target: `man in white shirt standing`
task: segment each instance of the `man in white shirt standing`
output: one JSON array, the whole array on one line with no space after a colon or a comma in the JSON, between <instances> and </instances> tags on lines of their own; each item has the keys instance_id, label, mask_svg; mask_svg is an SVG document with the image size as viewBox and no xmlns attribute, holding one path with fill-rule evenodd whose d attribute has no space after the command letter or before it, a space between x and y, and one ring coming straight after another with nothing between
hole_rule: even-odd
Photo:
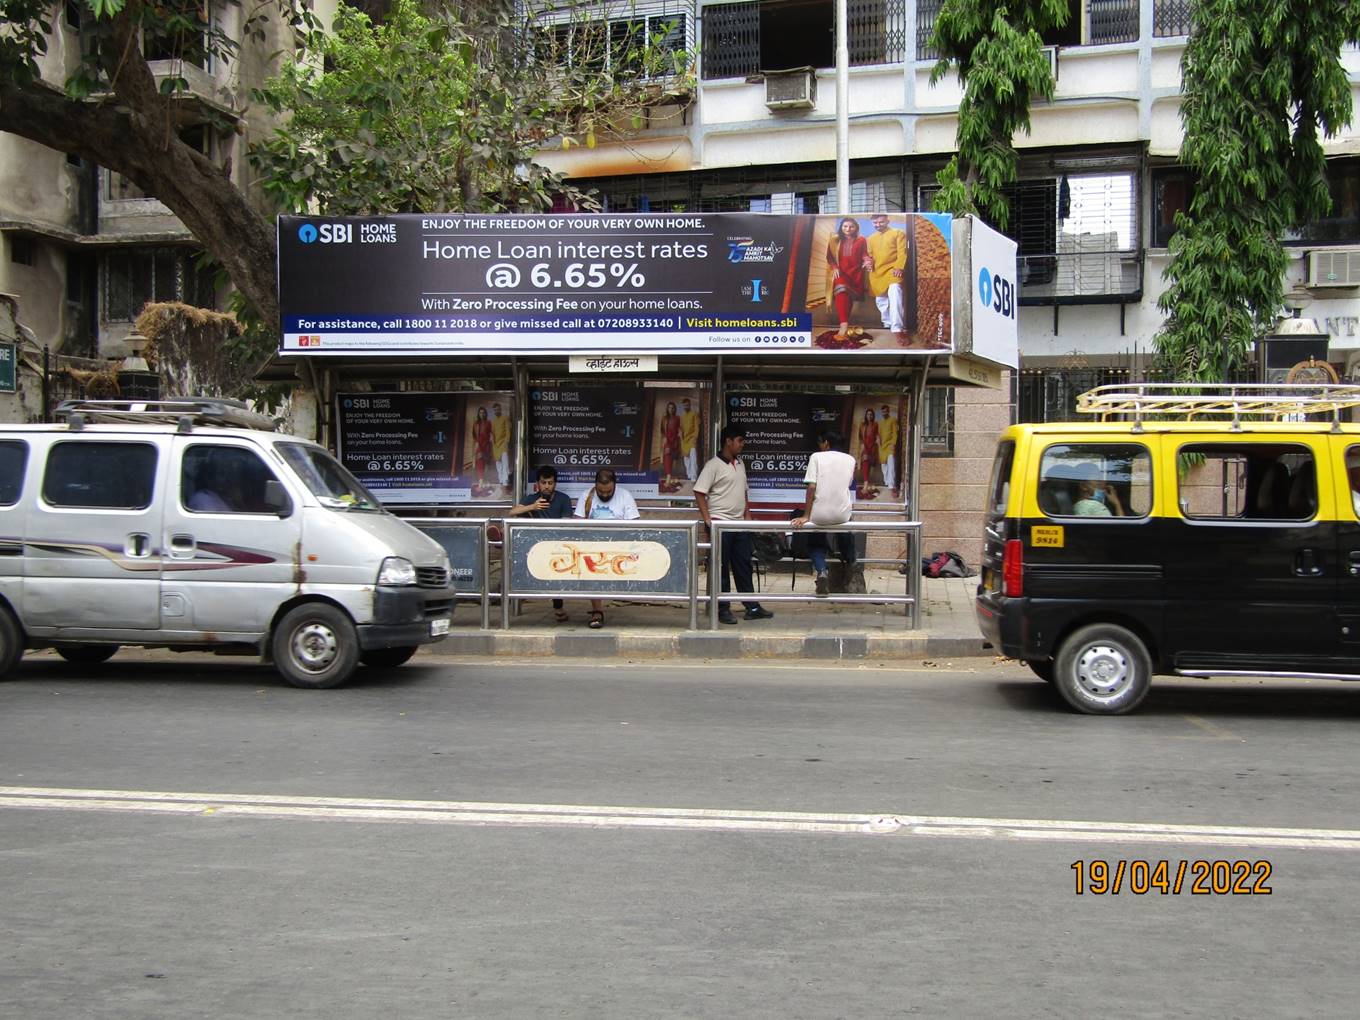
<instances>
[{"instance_id":1,"label":"man in white shirt standing","mask_svg":"<svg viewBox=\"0 0 1360 1020\"><path fill-rule=\"evenodd\" d=\"M810 457L804 481L808 485L803 514L791 522L796 529L809 522L815 525L835 525L850 521L853 506L851 496L856 469L856 460L844 451L845 439L838 431L828 430L819 437L819 450ZM815 571L815 589L818 596L829 596L830 586L826 555L826 535L809 535L808 549ZM840 557L848 567L856 562L854 535L848 531L834 534Z\"/></svg>"},{"instance_id":2,"label":"man in white shirt standing","mask_svg":"<svg viewBox=\"0 0 1360 1020\"><path fill-rule=\"evenodd\" d=\"M608 467L597 470L594 486L580 497L575 512L575 517L593 520L637 520L640 515L635 499L629 491L618 486L614 471ZM592 629L601 629L604 623L603 600L593 599L587 625Z\"/></svg>"},{"instance_id":3,"label":"man in white shirt standing","mask_svg":"<svg viewBox=\"0 0 1360 1020\"><path fill-rule=\"evenodd\" d=\"M747 483L745 469L740 457L745 437L744 429L729 425L723 429L720 437L721 452L705 464L693 486L697 506L706 528L710 528L713 520L748 520L753 518L747 507ZM722 562L721 592L726 593L731 590L731 580L735 578L737 592L754 593L752 577L752 540L750 532L723 532L722 536L721 556ZM774 614L762 607L758 601L744 601L746 621L772 618ZM728 603L720 606L719 621L724 624L734 625L738 622Z\"/></svg>"}]
</instances>

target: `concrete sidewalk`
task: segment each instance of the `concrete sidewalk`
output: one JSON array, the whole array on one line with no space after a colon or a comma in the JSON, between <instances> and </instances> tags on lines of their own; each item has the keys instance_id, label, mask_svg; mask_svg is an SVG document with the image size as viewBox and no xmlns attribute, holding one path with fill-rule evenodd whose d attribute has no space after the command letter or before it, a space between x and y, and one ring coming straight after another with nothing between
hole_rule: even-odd
<instances>
[{"instance_id":1,"label":"concrete sidewalk","mask_svg":"<svg viewBox=\"0 0 1360 1020\"><path fill-rule=\"evenodd\" d=\"M921 629L909 629L904 605L836 604L831 601L768 603L774 619L745 622L739 602L735 607L739 624L708 631L706 616L701 615L699 631L688 630L688 606L674 603L605 603L605 628L591 631L587 626L589 607L587 600L566 600L569 622L556 624L548 601L523 601L508 630L481 630L478 603L459 603L449 637L422 649L421 655L562 656L593 658L794 658L828 660L858 660L972 656L986 654L972 607L978 578L922 579ZM865 582L870 593L903 594L906 581L896 572L868 569ZM767 574L763 591L773 594L790 592L790 576L786 571ZM811 577L806 573L796 581L796 592L810 591ZM499 621L499 605L492 603L493 628Z\"/></svg>"}]
</instances>

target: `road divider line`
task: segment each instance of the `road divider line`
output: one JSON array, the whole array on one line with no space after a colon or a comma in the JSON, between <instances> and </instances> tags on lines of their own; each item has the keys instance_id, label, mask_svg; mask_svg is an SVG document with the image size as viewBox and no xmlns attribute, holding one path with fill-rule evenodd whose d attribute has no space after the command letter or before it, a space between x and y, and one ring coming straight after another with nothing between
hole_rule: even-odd
<instances>
[{"instance_id":1,"label":"road divider line","mask_svg":"<svg viewBox=\"0 0 1360 1020\"><path fill-rule=\"evenodd\" d=\"M502 826L575 827L922 836L995 840L1157 844L1179 846L1360 850L1360 830L1037 819L775 811L723 809L439 801L28 787L0 787L0 809L22 809L359 822Z\"/></svg>"}]
</instances>

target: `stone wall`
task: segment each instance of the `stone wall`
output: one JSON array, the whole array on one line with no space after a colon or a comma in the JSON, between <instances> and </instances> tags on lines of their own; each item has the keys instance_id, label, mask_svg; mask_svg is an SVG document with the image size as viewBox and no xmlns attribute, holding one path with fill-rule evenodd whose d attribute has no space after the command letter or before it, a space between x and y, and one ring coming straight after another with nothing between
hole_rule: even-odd
<instances>
[{"instance_id":1,"label":"stone wall","mask_svg":"<svg viewBox=\"0 0 1360 1020\"><path fill-rule=\"evenodd\" d=\"M962 555L970 567L977 567L982 549L986 488L999 434L1012 422L1010 373L1005 374L1002 390L965 386L954 389L953 456L926 456L921 460L920 515L923 525L923 555L939 550L952 550Z\"/></svg>"}]
</instances>

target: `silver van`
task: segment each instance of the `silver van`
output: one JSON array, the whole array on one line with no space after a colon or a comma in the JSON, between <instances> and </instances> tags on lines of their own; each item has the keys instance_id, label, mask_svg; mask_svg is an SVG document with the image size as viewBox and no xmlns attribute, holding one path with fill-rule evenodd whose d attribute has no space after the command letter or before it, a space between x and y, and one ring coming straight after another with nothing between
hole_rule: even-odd
<instances>
[{"instance_id":1,"label":"silver van","mask_svg":"<svg viewBox=\"0 0 1360 1020\"><path fill-rule=\"evenodd\" d=\"M26 648L53 648L72 663L102 663L124 645L259 655L295 687L328 688L343 684L360 664L392 668L447 632L454 601L449 558L437 543L389 513L323 447L272 431L272 421L230 400L65 402L58 410L62 425L0 425L0 677L12 672Z\"/></svg>"}]
</instances>

